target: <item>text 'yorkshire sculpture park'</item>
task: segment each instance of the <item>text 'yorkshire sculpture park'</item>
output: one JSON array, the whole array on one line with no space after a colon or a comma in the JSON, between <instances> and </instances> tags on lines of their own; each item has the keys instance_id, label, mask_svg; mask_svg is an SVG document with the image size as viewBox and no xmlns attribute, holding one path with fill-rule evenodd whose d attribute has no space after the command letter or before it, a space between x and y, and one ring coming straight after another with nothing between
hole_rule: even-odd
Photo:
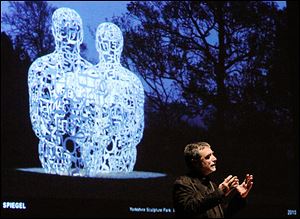
<instances>
[{"instance_id":1,"label":"text 'yorkshire sculpture park'","mask_svg":"<svg viewBox=\"0 0 300 219\"><path fill-rule=\"evenodd\" d=\"M30 116L33 129L39 140L38 148L39 158L46 173L74 176L95 176L103 172L132 172L136 161L138 143L142 140L144 126L144 90L141 82L137 76L122 66L120 62L120 58L123 47L123 38L121 30L114 23L104 23L99 25L96 34L96 48L99 53L99 63L94 66L80 56L80 45L83 41L83 27L81 18L74 10L67 8L58 8L52 16L52 29L55 41L56 47L54 52L39 58L33 62L29 69L28 76L30 111Z\"/></svg>"}]
</instances>

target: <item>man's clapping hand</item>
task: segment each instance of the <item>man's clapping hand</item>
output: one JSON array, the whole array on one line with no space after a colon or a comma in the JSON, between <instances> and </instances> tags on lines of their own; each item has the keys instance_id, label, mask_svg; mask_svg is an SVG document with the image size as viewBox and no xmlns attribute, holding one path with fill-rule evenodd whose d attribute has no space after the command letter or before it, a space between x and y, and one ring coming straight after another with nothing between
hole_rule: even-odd
<instances>
[{"instance_id":1,"label":"man's clapping hand","mask_svg":"<svg viewBox=\"0 0 300 219\"><path fill-rule=\"evenodd\" d=\"M246 198L253 185L253 175L247 174L246 175L246 176L244 180L240 185L236 186L236 189L239 193L242 198Z\"/></svg>"},{"instance_id":2,"label":"man's clapping hand","mask_svg":"<svg viewBox=\"0 0 300 219\"><path fill-rule=\"evenodd\" d=\"M237 177L238 176L234 176L230 175L226 178L225 178L223 182L218 186L220 190L221 189L224 193L226 197L232 190L238 186L239 186L239 181Z\"/></svg>"}]
</instances>

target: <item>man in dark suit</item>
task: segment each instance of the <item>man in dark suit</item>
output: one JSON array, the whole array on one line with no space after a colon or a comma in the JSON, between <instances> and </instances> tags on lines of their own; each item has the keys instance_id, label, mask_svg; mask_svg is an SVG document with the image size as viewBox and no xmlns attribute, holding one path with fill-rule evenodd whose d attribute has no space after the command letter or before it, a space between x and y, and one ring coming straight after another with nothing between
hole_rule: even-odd
<instances>
[{"instance_id":1,"label":"man in dark suit","mask_svg":"<svg viewBox=\"0 0 300 219\"><path fill-rule=\"evenodd\" d=\"M211 181L209 175L216 171L216 165L217 159L209 144L205 142L198 142L196 143L189 144L185 147L184 154L186 163L190 171L184 176L178 177L174 183L173 192L173 198L175 213L177 217L213 218L218 218L229 217L245 205L247 196L253 185L253 176L249 174L246 174L245 180L240 184L237 176L228 175L222 183L217 186L216 184Z\"/></svg>"}]
</instances>

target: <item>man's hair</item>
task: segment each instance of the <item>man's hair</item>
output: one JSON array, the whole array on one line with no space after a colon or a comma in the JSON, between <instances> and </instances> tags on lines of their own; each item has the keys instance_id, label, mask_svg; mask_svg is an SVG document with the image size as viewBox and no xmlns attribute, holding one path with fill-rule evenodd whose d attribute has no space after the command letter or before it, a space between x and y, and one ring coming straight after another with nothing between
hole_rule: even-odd
<instances>
[{"instance_id":1,"label":"man's hair","mask_svg":"<svg viewBox=\"0 0 300 219\"><path fill-rule=\"evenodd\" d=\"M193 164L192 161L200 158L201 154L200 156L199 151L204 149L206 147L212 147L206 142L195 142L197 143L193 143L186 145L186 146L184 150L184 155L185 161L188 167L191 169L193 168Z\"/></svg>"}]
</instances>

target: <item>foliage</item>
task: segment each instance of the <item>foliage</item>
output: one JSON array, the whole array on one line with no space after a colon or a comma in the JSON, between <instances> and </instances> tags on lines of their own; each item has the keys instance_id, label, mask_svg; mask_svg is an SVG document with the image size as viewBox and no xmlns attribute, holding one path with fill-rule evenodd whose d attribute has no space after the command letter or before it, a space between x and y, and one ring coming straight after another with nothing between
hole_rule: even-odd
<instances>
[{"instance_id":1,"label":"foliage","mask_svg":"<svg viewBox=\"0 0 300 219\"><path fill-rule=\"evenodd\" d=\"M240 2L224 1L220 2L212 1L135 1L128 5L128 13L124 16L115 18L115 22L122 27L126 42L122 61L135 72L139 72L146 85L149 111L156 112L162 112L165 120L172 121L185 118L187 116L192 119L200 116L207 127L222 127L221 132L233 125L249 113L253 114L262 112L272 115L271 121L277 122L284 117L289 117L289 99L278 102L271 99L282 85L278 84L283 74L284 64L279 68L273 68L279 63L277 58L280 53L281 60L286 60L286 38L279 35L286 24L286 13L278 10L274 2L264 2L252 1ZM284 97L289 95L287 80L283 81L285 89L279 94Z\"/></svg>"},{"instance_id":2,"label":"foliage","mask_svg":"<svg viewBox=\"0 0 300 219\"><path fill-rule=\"evenodd\" d=\"M46 1L24 1L26 2L10 1L9 4L9 11L3 14L1 18L2 22L7 28L7 33L13 40L14 45L19 45L30 57L32 61L39 57L53 52L55 48L55 44L53 36L51 27L52 23L52 15L56 8L52 6ZM80 48L82 57L86 58L85 53L87 46L83 43ZM25 54L23 53L21 57Z\"/></svg>"},{"instance_id":3,"label":"foliage","mask_svg":"<svg viewBox=\"0 0 300 219\"><path fill-rule=\"evenodd\" d=\"M13 38L14 44L19 43L27 52L32 60L36 59L36 58L51 52L54 50L54 40L52 35L51 26L51 16L55 9L54 7L50 6L47 2L43 1L33 1L17 2L13 1L9 3L9 12L3 14L2 19L3 24L9 28L7 32Z\"/></svg>"}]
</instances>

